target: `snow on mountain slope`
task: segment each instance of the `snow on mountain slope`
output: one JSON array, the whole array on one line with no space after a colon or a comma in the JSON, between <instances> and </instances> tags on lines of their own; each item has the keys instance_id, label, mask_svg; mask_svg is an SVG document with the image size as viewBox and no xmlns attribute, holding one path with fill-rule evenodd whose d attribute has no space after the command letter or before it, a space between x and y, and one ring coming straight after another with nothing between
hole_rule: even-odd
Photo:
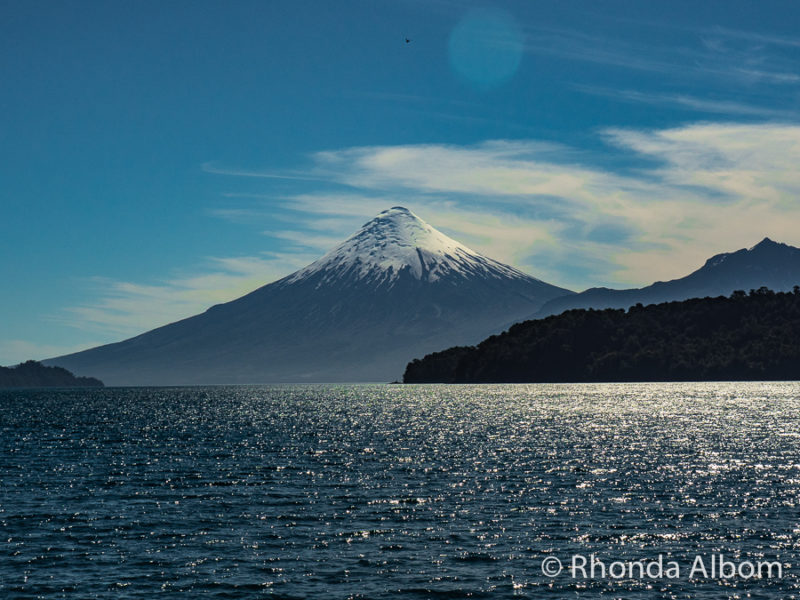
<instances>
[{"instance_id":1,"label":"snow on mountain slope","mask_svg":"<svg viewBox=\"0 0 800 600\"><path fill-rule=\"evenodd\" d=\"M435 229L404 207L394 207L383 212L362 227L359 231L321 258L288 278L286 283L294 283L308 278L317 273L325 274L319 284L328 283L334 278L346 275L380 284L394 282L404 269L416 279L433 282L445 276L457 276L466 277L474 275L502 278L534 279L518 270L481 255Z\"/></svg>"}]
</instances>

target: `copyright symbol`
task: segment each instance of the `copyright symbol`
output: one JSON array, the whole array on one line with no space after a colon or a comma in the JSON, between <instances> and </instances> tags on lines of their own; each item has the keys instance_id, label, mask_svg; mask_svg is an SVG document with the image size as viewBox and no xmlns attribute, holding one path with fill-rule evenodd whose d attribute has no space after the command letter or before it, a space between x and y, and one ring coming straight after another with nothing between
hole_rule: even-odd
<instances>
[{"instance_id":1,"label":"copyright symbol","mask_svg":"<svg viewBox=\"0 0 800 600\"><path fill-rule=\"evenodd\" d=\"M545 576L553 578L557 576L561 573L563 567L561 561L557 557L551 556L546 558L542 561L541 568L542 572Z\"/></svg>"}]
</instances>

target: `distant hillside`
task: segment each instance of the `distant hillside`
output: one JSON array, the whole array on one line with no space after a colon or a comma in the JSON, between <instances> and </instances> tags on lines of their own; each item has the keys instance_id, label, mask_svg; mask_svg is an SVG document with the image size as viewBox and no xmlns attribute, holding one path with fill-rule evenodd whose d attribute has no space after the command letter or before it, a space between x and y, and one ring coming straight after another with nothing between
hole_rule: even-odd
<instances>
[{"instance_id":1,"label":"distant hillside","mask_svg":"<svg viewBox=\"0 0 800 600\"><path fill-rule=\"evenodd\" d=\"M0 388L64 387L103 387L103 383L98 379L90 377L76 377L70 372L64 368L43 366L40 362L30 360L14 367L0 367Z\"/></svg>"},{"instance_id":2,"label":"distant hillside","mask_svg":"<svg viewBox=\"0 0 800 600\"><path fill-rule=\"evenodd\" d=\"M796 285L793 293L776 293L764 288L746 294L740 290L729 297L696 299L648 306L637 305L629 309L571 310L560 315L513 325L506 333L488 338L476 347L455 347L408 363L404 383L439 382L570 382L736 380L800 380L800 289Z\"/></svg>"},{"instance_id":3,"label":"distant hillside","mask_svg":"<svg viewBox=\"0 0 800 600\"><path fill-rule=\"evenodd\" d=\"M665 282L658 282L642 288L628 289L591 288L583 292L550 300L527 318L541 318L577 308L628 308L638 303L646 305L695 298L728 296L735 290L746 290L766 287L775 291L791 291L795 285L800 284L800 249L765 238L752 248L716 255L708 259L703 266L685 277Z\"/></svg>"}]
</instances>

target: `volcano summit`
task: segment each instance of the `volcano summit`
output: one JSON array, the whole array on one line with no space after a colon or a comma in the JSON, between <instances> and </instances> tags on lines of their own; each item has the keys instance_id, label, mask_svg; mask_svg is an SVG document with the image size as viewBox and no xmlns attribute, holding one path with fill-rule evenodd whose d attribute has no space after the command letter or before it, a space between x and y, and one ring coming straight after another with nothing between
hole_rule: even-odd
<instances>
[{"instance_id":1,"label":"volcano summit","mask_svg":"<svg viewBox=\"0 0 800 600\"><path fill-rule=\"evenodd\" d=\"M230 302L209 308L206 312L144 333L135 338L44 361L81 374L91 374L111 385L167 385L233 383L386 381L399 378L408 360L453 345L474 344L508 324L536 312L546 301L572 292L544 282L476 252L440 232L403 207L395 207L382 212L330 252L303 269Z\"/></svg>"}]
</instances>

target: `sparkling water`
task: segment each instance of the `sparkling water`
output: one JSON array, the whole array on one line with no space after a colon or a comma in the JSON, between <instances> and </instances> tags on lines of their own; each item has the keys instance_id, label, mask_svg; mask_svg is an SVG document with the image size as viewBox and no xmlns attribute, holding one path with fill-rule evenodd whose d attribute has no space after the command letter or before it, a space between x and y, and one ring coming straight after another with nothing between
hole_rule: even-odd
<instances>
[{"instance_id":1,"label":"sparkling water","mask_svg":"<svg viewBox=\"0 0 800 600\"><path fill-rule=\"evenodd\" d=\"M703 598L800 598L800 383L656 384L416 386L302 386L0 391L0 598L151 598L164 591L192 598ZM773 570L750 575L763 562Z\"/></svg>"}]
</instances>

